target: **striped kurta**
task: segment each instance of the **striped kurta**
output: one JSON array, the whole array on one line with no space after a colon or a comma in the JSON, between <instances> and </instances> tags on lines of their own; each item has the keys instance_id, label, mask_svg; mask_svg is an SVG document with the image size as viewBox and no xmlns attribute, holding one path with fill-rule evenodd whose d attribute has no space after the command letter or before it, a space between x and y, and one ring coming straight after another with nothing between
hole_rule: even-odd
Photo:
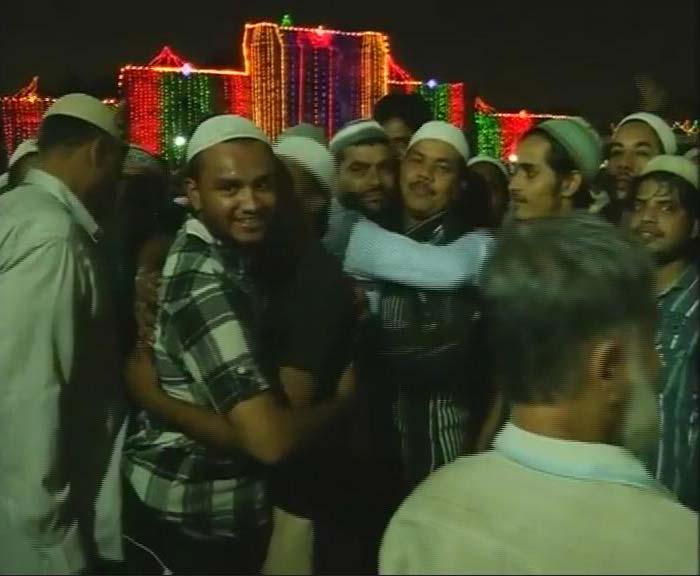
<instances>
[{"instance_id":1,"label":"striped kurta","mask_svg":"<svg viewBox=\"0 0 700 576\"><path fill-rule=\"evenodd\" d=\"M660 439L656 452L650 456L647 462L650 469L665 486L674 492L680 501L694 510L698 510L698 379L700 364L698 341L698 268L691 264L681 275L676 283L659 297L659 306L661 322L657 337L657 348L660 354L662 366L662 387L659 399L662 425Z\"/></svg>"},{"instance_id":2,"label":"striped kurta","mask_svg":"<svg viewBox=\"0 0 700 576\"><path fill-rule=\"evenodd\" d=\"M477 372L475 348L475 328L479 315L478 296L475 288L470 287L449 291L426 291L387 283L382 286L379 307L380 334L379 339L379 354L387 380L385 384L395 389L394 419L400 442L406 490L410 490L434 470L455 459L464 452L475 406L483 393L484 382ZM414 239L439 244L449 242L441 223L442 214L406 234Z\"/></svg>"}]
</instances>

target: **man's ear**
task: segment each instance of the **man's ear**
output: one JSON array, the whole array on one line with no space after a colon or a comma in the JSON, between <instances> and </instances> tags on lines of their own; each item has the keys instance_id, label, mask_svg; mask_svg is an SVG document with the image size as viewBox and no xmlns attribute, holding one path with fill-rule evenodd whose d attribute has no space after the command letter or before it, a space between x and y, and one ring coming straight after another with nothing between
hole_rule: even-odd
<instances>
[{"instance_id":1,"label":"man's ear","mask_svg":"<svg viewBox=\"0 0 700 576\"><path fill-rule=\"evenodd\" d=\"M700 234L700 220L696 219L694 223L693 228L691 234L691 238L693 239L697 238Z\"/></svg>"},{"instance_id":2,"label":"man's ear","mask_svg":"<svg viewBox=\"0 0 700 576\"><path fill-rule=\"evenodd\" d=\"M561 195L566 198L571 198L581 187L583 183L583 177L580 171L572 171L562 180L561 191Z\"/></svg>"},{"instance_id":3,"label":"man's ear","mask_svg":"<svg viewBox=\"0 0 700 576\"><path fill-rule=\"evenodd\" d=\"M187 177L184 182L185 190L189 199L190 205L195 213L201 211L201 200L200 191L197 182L192 178Z\"/></svg>"},{"instance_id":4,"label":"man's ear","mask_svg":"<svg viewBox=\"0 0 700 576\"><path fill-rule=\"evenodd\" d=\"M595 344L590 351L589 364L589 372L590 378L603 398L610 404L618 404L624 400L626 379L625 370L625 352L620 341L610 337Z\"/></svg>"}]
</instances>

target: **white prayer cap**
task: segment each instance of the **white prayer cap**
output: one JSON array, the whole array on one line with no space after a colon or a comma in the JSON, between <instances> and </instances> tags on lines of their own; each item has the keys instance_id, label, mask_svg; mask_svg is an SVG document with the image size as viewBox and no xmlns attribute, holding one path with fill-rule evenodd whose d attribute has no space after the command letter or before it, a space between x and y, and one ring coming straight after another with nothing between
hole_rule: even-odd
<instances>
[{"instance_id":1,"label":"white prayer cap","mask_svg":"<svg viewBox=\"0 0 700 576\"><path fill-rule=\"evenodd\" d=\"M47 110L43 118L45 119L51 116L58 115L68 116L80 119L93 125L101 129L118 140L123 141L123 135L119 120L119 112L109 107L95 97L79 93L74 93L63 96L54 102Z\"/></svg>"},{"instance_id":2,"label":"white prayer cap","mask_svg":"<svg viewBox=\"0 0 700 576\"><path fill-rule=\"evenodd\" d=\"M492 165L499 169L507 180L511 177L510 176L507 169L504 164L497 159L486 155L477 155L469 160L467 163L467 166L472 166L479 163L487 163Z\"/></svg>"},{"instance_id":3,"label":"white prayer cap","mask_svg":"<svg viewBox=\"0 0 700 576\"><path fill-rule=\"evenodd\" d=\"M662 118L654 114L643 112L639 112L626 116L616 127L616 131L623 125L631 121L640 121L648 125L655 133L659 139L663 149L663 153L673 155L677 153L677 141L672 129Z\"/></svg>"},{"instance_id":4,"label":"white prayer cap","mask_svg":"<svg viewBox=\"0 0 700 576\"><path fill-rule=\"evenodd\" d=\"M469 159L469 147L463 132L455 126L443 121L436 120L427 122L420 127L414 134L409 143L408 150L419 141L430 139L438 140L450 145L461 155L466 163Z\"/></svg>"},{"instance_id":5,"label":"white prayer cap","mask_svg":"<svg viewBox=\"0 0 700 576\"><path fill-rule=\"evenodd\" d=\"M242 116L226 114L212 117L204 121L197 127L187 145L186 159L188 163L199 153L217 144L228 141L240 139L252 139L260 141L271 147L271 142L264 132L248 119Z\"/></svg>"},{"instance_id":6,"label":"white prayer cap","mask_svg":"<svg viewBox=\"0 0 700 576\"><path fill-rule=\"evenodd\" d=\"M338 156L343 150L350 146L356 145L365 140L375 139L384 141L388 144L389 140L385 131L379 123L374 120L368 119L361 119L349 122L338 131L330 141L329 146L330 151L334 156Z\"/></svg>"},{"instance_id":7,"label":"white prayer cap","mask_svg":"<svg viewBox=\"0 0 700 576\"><path fill-rule=\"evenodd\" d=\"M536 128L546 133L564 148L586 180L590 182L595 178L599 171L602 158L602 141L596 131L585 120L572 118L564 119L551 119L538 124Z\"/></svg>"},{"instance_id":8,"label":"white prayer cap","mask_svg":"<svg viewBox=\"0 0 700 576\"><path fill-rule=\"evenodd\" d=\"M309 138L324 146L328 146L328 141L322 127L308 123L301 123L290 127L283 131L278 137L278 141L280 141L284 138L291 136L296 136Z\"/></svg>"},{"instance_id":9,"label":"white prayer cap","mask_svg":"<svg viewBox=\"0 0 700 576\"><path fill-rule=\"evenodd\" d=\"M651 159L644 167L641 172L640 177L643 177L652 173L659 172L663 172L673 174L680 177L689 183L698 191L698 166L688 159L681 156L667 155L660 155Z\"/></svg>"},{"instance_id":10,"label":"white prayer cap","mask_svg":"<svg viewBox=\"0 0 700 576\"><path fill-rule=\"evenodd\" d=\"M37 153L38 151L36 140L32 138L25 140L19 144L11 156L9 160L9 168L13 167L14 165L27 155L30 154Z\"/></svg>"},{"instance_id":11,"label":"white prayer cap","mask_svg":"<svg viewBox=\"0 0 700 576\"><path fill-rule=\"evenodd\" d=\"M330 191L333 190L333 186L335 169L334 161L332 156L327 148L311 138L299 136L286 136L278 141L274 147L274 151L276 155L294 160L300 164L314 176L325 187Z\"/></svg>"}]
</instances>

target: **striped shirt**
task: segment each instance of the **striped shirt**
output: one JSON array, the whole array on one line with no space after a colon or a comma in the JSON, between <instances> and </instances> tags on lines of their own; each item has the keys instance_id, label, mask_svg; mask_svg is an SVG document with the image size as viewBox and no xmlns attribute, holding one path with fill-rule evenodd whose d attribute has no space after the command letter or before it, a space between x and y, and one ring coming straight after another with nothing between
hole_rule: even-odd
<instances>
[{"instance_id":1,"label":"striped shirt","mask_svg":"<svg viewBox=\"0 0 700 576\"><path fill-rule=\"evenodd\" d=\"M662 391L660 395L661 427L661 438L656 453L650 457L647 463L660 482L673 491L681 502L698 511L698 499L698 372L700 364L698 341L698 294L698 268L691 264L681 275L672 287L659 296L659 304L661 323L657 336L657 348L660 354L662 366Z\"/></svg>"},{"instance_id":2,"label":"striped shirt","mask_svg":"<svg viewBox=\"0 0 700 576\"><path fill-rule=\"evenodd\" d=\"M178 233L164 265L155 345L156 361L162 388L172 397L204 407L225 415L238 403L269 389L269 385L254 360L250 346L250 305L252 287L235 252L215 241L199 220L189 219ZM166 520L180 523L183 530L193 535L235 537L258 528L270 521L262 465L244 453L222 456L212 454L203 446L143 412L139 417L137 429L128 440L125 450L125 473L140 499Z\"/></svg>"},{"instance_id":3,"label":"striped shirt","mask_svg":"<svg viewBox=\"0 0 700 576\"><path fill-rule=\"evenodd\" d=\"M430 472L455 459L463 453L472 416L472 409L480 392L477 386L483 383L474 371L474 323L480 318L475 288L469 287L448 291L427 291L386 283L381 290L379 353L391 384L397 387L397 400L395 404L395 421L399 433L405 477L409 489L423 480ZM406 233L415 240L438 244L449 242L441 222L444 215L440 214Z\"/></svg>"}]
</instances>

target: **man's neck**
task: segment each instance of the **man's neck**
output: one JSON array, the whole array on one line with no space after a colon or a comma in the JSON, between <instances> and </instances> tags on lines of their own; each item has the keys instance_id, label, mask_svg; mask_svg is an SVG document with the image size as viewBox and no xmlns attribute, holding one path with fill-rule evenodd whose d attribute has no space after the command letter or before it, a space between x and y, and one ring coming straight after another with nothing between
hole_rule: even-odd
<instances>
[{"instance_id":1,"label":"man's neck","mask_svg":"<svg viewBox=\"0 0 700 576\"><path fill-rule=\"evenodd\" d=\"M529 405L519 404L512 407L511 414L511 421L520 428L531 433L562 440L585 442L603 442L602 431L595 426L585 426L583 420L574 404L538 405Z\"/></svg>"},{"instance_id":2,"label":"man's neck","mask_svg":"<svg viewBox=\"0 0 700 576\"><path fill-rule=\"evenodd\" d=\"M671 288L685 270L689 264L689 260L685 258L683 258L658 266L656 275L657 287L657 295L661 295Z\"/></svg>"},{"instance_id":3,"label":"man's neck","mask_svg":"<svg viewBox=\"0 0 700 576\"><path fill-rule=\"evenodd\" d=\"M51 156L39 158L36 168L47 173L61 181L74 195L80 199L83 204L86 204L84 196L84 192L75 179L71 175L71 170L67 168L62 160Z\"/></svg>"}]
</instances>

